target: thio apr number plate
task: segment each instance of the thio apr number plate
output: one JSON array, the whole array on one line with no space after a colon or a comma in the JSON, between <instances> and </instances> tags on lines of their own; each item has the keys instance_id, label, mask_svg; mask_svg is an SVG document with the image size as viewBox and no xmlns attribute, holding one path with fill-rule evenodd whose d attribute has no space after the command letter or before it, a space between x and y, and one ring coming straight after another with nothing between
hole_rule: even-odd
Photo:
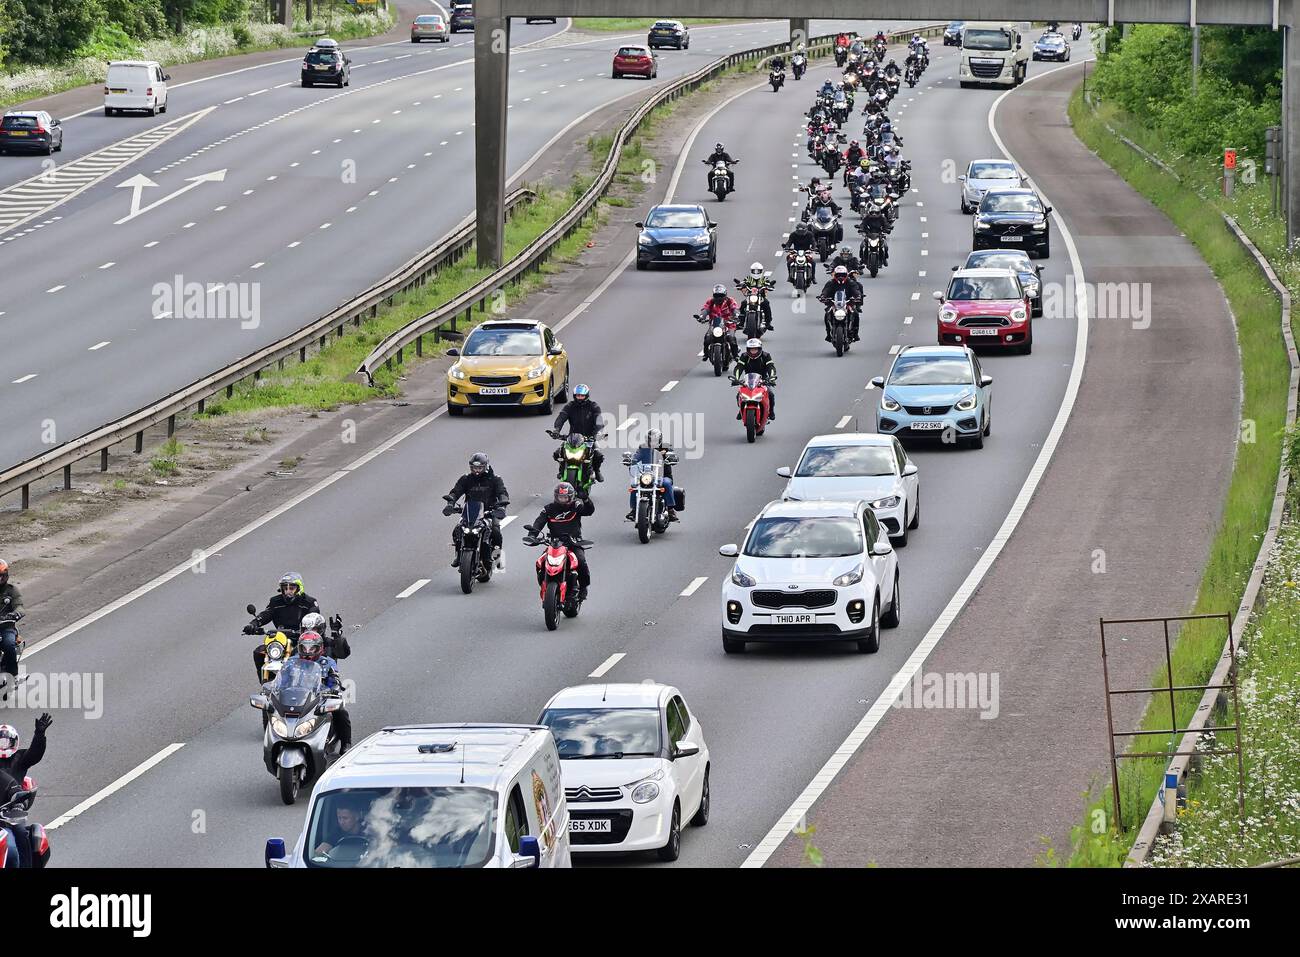
<instances>
[{"instance_id":1,"label":"thio apr number plate","mask_svg":"<svg viewBox=\"0 0 1300 957\"><path fill-rule=\"evenodd\" d=\"M507 387L482 387L478 390L480 395L507 395L509 391Z\"/></svg>"},{"instance_id":2,"label":"thio apr number plate","mask_svg":"<svg viewBox=\"0 0 1300 957\"><path fill-rule=\"evenodd\" d=\"M571 817L570 822L570 832L595 833L612 833L612 821L608 819L575 819Z\"/></svg>"},{"instance_id":3,"label":"thio apr number plate","mask_svg":"<svg viewBox=\"0 0 1300 957\"><path fill-rule=\"evenodd\" d=\"M804 613L802 614L775 614L771 616L772 622L776 624L788 625L815 624L815 615L810 613Z\"/></svg>"}]
</instances>

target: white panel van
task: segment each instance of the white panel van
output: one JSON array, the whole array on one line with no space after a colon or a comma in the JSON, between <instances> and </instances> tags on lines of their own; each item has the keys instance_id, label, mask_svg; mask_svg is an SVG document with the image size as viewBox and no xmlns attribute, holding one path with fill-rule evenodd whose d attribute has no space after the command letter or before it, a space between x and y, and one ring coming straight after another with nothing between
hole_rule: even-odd
<instances>
[{"instance_id":1,"label":"white panel van","mask_svg":"<svg viewBox=\"0 0 1300 957\"><path fill-rule=\"evenodd\" d=\"M167 83L169 76L156 61L112 61L108 67L104 90L104 112L106 117L129 111L141 111L153 115L167 112L168 98Z\"/></svg>"}]
</instances>

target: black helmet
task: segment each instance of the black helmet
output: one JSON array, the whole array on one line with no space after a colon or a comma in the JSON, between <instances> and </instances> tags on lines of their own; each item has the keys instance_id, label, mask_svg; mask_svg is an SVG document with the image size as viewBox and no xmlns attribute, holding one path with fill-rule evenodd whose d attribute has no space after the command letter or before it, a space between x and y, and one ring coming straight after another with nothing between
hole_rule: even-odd
<instances>
[{"instance_id":1,"label":"black helmet","mask_svg":"<svg viewBox=\"0 0 1300 957\"><path fill-rule=\"evenodd\" d=\"M486 453L482 452L476 452L471 457L469 461L470 472L476 475L482 474L489 470L490 466L490 460Z\"/></svg>"},{"instance_id":2,"label":"black helmet","mask_svg":"<svg viewBox=\"0 0 1300 957\"><path fill-rule=\"evenodd\" d=\"M715 153L720 153L725 152L725 147L721 142L715 143Z\"/></svg>"},{"instance_id":3,"label":"black helmet","mask_svg":"<svg viewBox=\"0 0 1300 957\"><path fill-rule=\"evenodd\" d=\"M727 290L725 286L719 283L714 285L712 292L713 301L720 304L724 302L727 297Z\"/></svg>"},{"instance_id":4,"label":"black helmet","mask_svg":"<svg viewBox=\"0 0 1300 957\"><path fill-rule=\"evenodd\" d=\"M567 505L573 504L576 496L576 492L574 486L567 482L560 482L556 487L554 493L554 501L556 504Z\"/></svg>"}]
</instances>

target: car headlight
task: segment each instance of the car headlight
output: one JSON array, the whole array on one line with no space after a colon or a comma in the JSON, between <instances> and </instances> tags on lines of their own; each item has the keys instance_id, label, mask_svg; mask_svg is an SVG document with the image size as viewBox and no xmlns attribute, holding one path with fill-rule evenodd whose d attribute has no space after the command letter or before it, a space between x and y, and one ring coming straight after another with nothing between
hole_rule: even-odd
<instances>
[{"instance_id":1,"label":"car headlight","mask_svg":"<svg viewBox=\"0 0 1300 957\"><path fill-rule=\"evenodd\" d=\"M454 379L459 380L466 380L468 377L459 367L454 365L449 370L449 376Z\"/></svg>"},{"instance_id":2,"label":"car headlight","mask_svg":"<svg viewBox=\"0 0 1300 957\"><path fill-rule=\"evenodd\" d=\"M272 717L270 722L270 726L274 734L281 737L287 737L287 724L279 715Z\"/></svg>"},{"instance_id":3,"label":"car headlight","mask_svg":"<svg viewBox=\"0 0 1300 957\"><path fill-rule=\"evenodd\" d=\"M853 585L861 582L863 576L864 568L860 563L853 571L839 576L833 580L833 584L838 587L844 587Z\"/></svg>"},{"instance_id":4,"label":"car headlight","mask_svg":"<svg viewBox=\"0 0 1300 957\"><path fill-rule=\"evenodd\" d=\"M649 487L654 484L654 476L648 472L644 472L639 476L638 481L641 486Z\"/></svg>"},{"instance_id":5,"label":"car headlight","mask_svg":"<svg viewBox=\"0 0 1300 957\"><path fill-rule=\"evenodd\" d=\"M949 323L955 322L957 318L957 314L955 310L946 308L941 310L940 315L940 322Z\"/></svg>"},{"instance_id":6,"label":"car headlight","mask_svg":"<svg viewBox=\"0 0 1300 957\"><path fill-rule=\"evenodd\" d=\"M652 244L652 239L648 236L644 234L640 234L638 237L638 243L641 245L648 245Z\"/></svg>"},{"instance_id":7,"label":"car headlight","mask_svg":"<svg viewBox=\"0 0 1300 957\"><path fill-rule=\"evenodd\" d=\"M699 246L703 246L708 245L711 241L711 237L706 234L697 237L692 240L693 244Z\"/></svg>"},{"instance_id":8,"label":"car headlight","mask_svg":"<svg viewBox=\"0 0 1300 957\"><path fill-rule=\"evenodd\" d=\"M657 783L651 781L642 784L635 788L632 794L632 799L634 803L641 804L649 803L659 797L660 789Z\"/></svg>"},{"instance_id":9,"label":"car headlight","mask_svg":"<svg viewBox=\"0 0 1300 957\"><path fill-rule=\"evenodd\" d=\"M954 406L956 410L965 412L975 410L977 402L977 395L971 394L960 399Z\"/></svg>"},{"instance_id":10,"label":"car headlight","mask_svg":"<svg viewBox=\"0 0 1300 957\"><path fill-rule=\"evenodd\" d=\"M1024 307L1017 307L1011 311L1011 319L1015 321L1024 321L1026 318L1026 313Z\"/></svg>"},{"instance_id":11,"label":"car headlight","mask_svg":"<svg viewBox=\"0 0 1300 957\"><path fill-rule=\"evenodd\" d=\"M731 582L739 587L748 588L752 587L756 585L756 580L741 570L738 565L734 567L730 577Z\"/></svg>"},{"instance_id":12,"label":"car headlight","mask_svg":"<svg viewBox=\"0 0 1300 957\"><path fill-rule=\"evenodd\" d=\"M892 495L870 502L872 509L892 508L897 506L901 502L901 497L897 495Z\"/></svg>"},{"instance_id":13,"label":"car headlight","mask_svg":"<svg viewBox=\"0 0 1300 957\"><path fill-rule=\"evenodd\" d=\"M294 738L302 738L308 736L316 727L319 721L319 715L314 715L299 723L294 730Z\"/></svg>"},{"instance_id":14,"label":"car headlight","mask_svg":"<svg viewBox=\"0 0 1300 957\"><path fill-rule=\"evenodd\" d=\"M889 412L896 412L901 408L900 404L888 395L882 395L881 404L882 409Z\"/></svg>"},{"instance_id":15,"label":"car headlight","mask_svg":"<svg viewBox=\"0 0 1300 957\"><path fill-rule=\"evenodd\" d=\"M527 376L528 380L539 378L546 374L547 370L545 366L538 366L528 371Z\"/></svg>"},{"instance_id":16,"label":"car headlight","mask_svg":"<svg viewBox=\"0 0 1300 957\"><path fill-rule=\"evenodd\" d=\"M1041 223L1037 223L1033 224L1032 229L1035 231L1042 231L1046 230L1047 226L1046 220Z\"/></svg>"}]
</instances>

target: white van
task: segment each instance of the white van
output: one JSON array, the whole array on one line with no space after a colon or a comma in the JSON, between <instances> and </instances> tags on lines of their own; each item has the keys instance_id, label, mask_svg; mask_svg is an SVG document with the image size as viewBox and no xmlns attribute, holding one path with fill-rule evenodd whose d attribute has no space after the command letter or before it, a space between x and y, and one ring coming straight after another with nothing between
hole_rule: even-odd
<instances>
[{"instance_id":1,"label":"white van","mask_svg":"<svg viewBox=\"0 0 1300 957\"><path fill-rule=\"evenodd\" d=\"M128 111L142 111L152 115L167 111L168 99L167 82L169 78L157 61L114 61L109 64L104 89L104 115L109 116Z\"/></svg>"},{"instance_id":2,"label":"white van","mask_svg":"<svg viewBox=\"0 0 1300 957\"><path fill-rule=\"evenodd\" d=\"M968 22L963 26L961 34L961 51L959 59L959 81L962 88L983 84L1014 86L1024 82L1032 52L1028 37L1030 30L1029 23Z\"/></svg>"},{"instance_id":3,"label":"white van","mask_svg":"<svg viewBox=\"0 0 1300 957\"><path fill-rule=\"evenodd\" d=\"M319 778L312 794L306 821L291 853L280 838L267 840L265 862L268 867L321 868L388 867L570 867L569 817L557 748L551 732L542 725L435 724L386 727L356 745Z\"/></svg>"}]
</instances>

